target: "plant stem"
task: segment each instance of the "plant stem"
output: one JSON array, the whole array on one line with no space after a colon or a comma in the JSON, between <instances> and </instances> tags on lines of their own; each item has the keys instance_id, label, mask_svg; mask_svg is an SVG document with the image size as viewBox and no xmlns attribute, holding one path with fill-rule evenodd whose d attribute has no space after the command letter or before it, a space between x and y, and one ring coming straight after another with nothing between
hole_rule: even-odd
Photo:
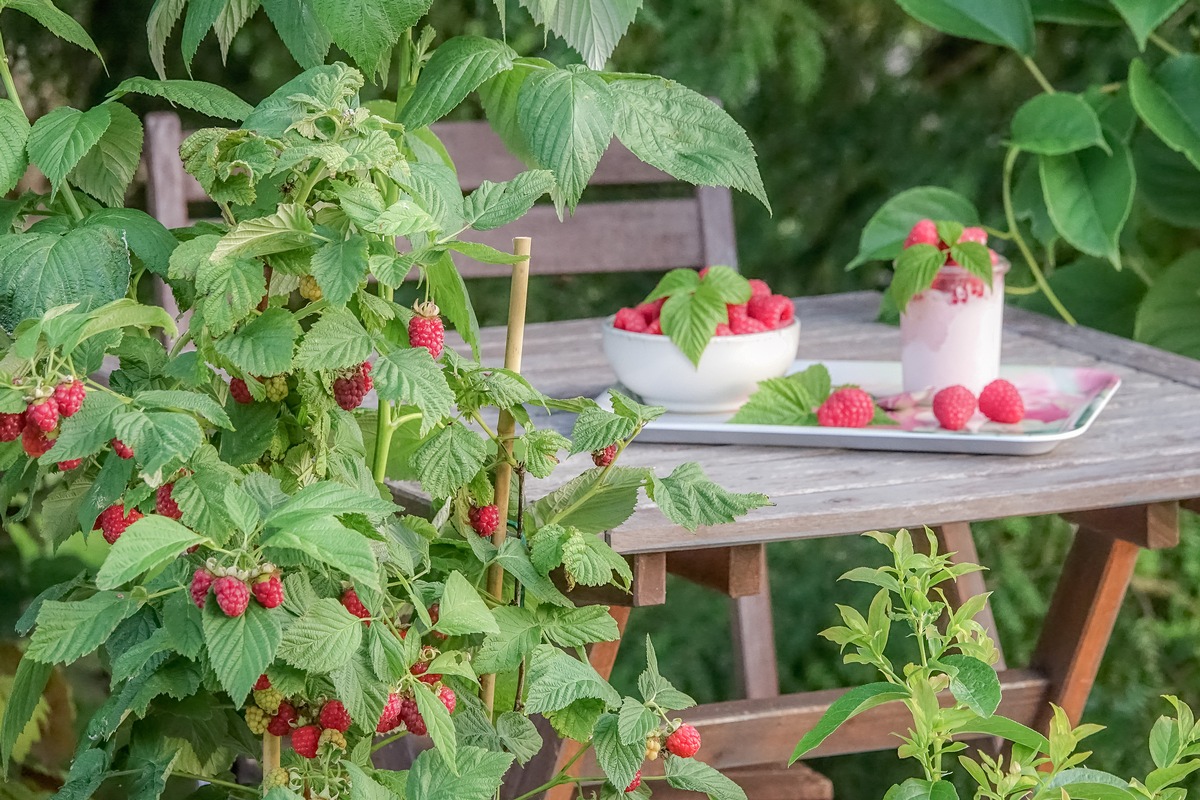
<instances>
[{"instance_id":1,"label":"plant stem","mask_svg":"<svg viewBox=\"0 0 1200 800\"><path fill-rule=\"evenodd\" d=\"M541 786L513 799L516 800L528 800L556 786L566 783L573 783L580 779L573 779L566 775L567 771L592 747L591 742L582 746L578 751L551 780Z\"/></svg>"},{"instance_id":2,"label":"plant stem","mask_svg":"<svg viewBox=\"0 0 1200 800\"><path fill-rule=\"evenodd\" d=\"M253 794L259 793L255 787L241 785L233 782L210 777L201 776L183 772L175 771L171 771L170 777L203 782L244 793Z\"/></svg>"},{"instance_id":3,"label":"plant stem","mask_svg":"<svg viewBox=\"0 0 1200 800\"><path fill-rule=\"evenodd\" d=\"M1156 32L1152 32L1149 36L1149 40L1172 57L1176 57L1181 55L1181 51Z\"/></svg>"},{"instance_id":4,"label":"plant stem","mask_svg":"<svg viewBox=\"0 0 1200 800\"><path fill-rule=\"evenodd\" d=\"M174 344L168 355L168 358L174 358L181 352L183 347L192 340L192 334L190 330L184 332Z\"/></svg>"},{"instance_id":5,"label":"plant stem","mask_svg":"<svg viewBox=\"0 0 1200 800\"><path fill-rule=\"evenodd\" d=\"M1033 59L1027 56L1023 56L1022 61L1045 92L1053 95L1056 91L1053 86L1042 72Z\"/></svg>"},{"instance_id":6,"label":"plant stem","mask_svg":"<svg viewBox=\"0 0 1200 800\"><path fill-rule=\"evenodd\" d=\"M1067 323L1074 326L1078 323L1051 288L1028 245L1021 234L1017 224L1012 199L1012 180L1015 163L1020 151L1015 148L1009 148L1004 163L1002 189L1002 196L1006 219L1009 229L1037 284L1054 308Z\"/></svg>"},{"instance_id":7,"label":"plant stem","mask_svg":"<svg viewBox=\"0 0 1200 800\"><path fill-rule=\"evenodd\" d=\"M388 460L392 438L397 426L392 420L392 408L391 403L380 399L378 405L373 467L373 477L379 488L384 488ZM392 289L383 283L376 281L376 292L379 297L390 303L393 298Z\"/></svg>"},{"instance_id":8,"label":"plant stem","mask_svg":"<svg viewBox=\"0 0 1200 800\"><path fill-rule=\"evenodd\" d=\"M15 85L10 69L2 37L0 37L0 80L3 84L8 98L21 112L24 117L25 112Z\"/></svg>"},{"instance_id":9,"label":"plant stem","mask_svg":"<svg viewBox=\"0 0 1200 800\"><path fill-rule=\"evenodd\" d=\"M85 215L74 196L70 184L64 181L62 189L62 193L66 203L73 216L77 221L84 219Z\"/></svg>"},{"instance_id":10,"label":"plant stem","mask_svg":"<svg viewBox=\"0 0 1200 800\"><path fill-rule=\"evenodd\" d=\"M376 752L386 746L409 734L406 730L401 732L394 734L383 739L377 743L372 748L372 753Z\"/></svg>"}]
</instances>

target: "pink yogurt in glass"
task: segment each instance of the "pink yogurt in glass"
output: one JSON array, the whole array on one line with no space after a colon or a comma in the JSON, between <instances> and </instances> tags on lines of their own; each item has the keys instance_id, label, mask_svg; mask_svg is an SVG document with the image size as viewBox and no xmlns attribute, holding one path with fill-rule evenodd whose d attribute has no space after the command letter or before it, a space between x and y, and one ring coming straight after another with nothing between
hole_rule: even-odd
<instances>
[{"instance_id":1,"label":"pink yogurt in glass","mask_svg":"<svg viewBox=\"0 0 1200 800\"><path fill-rule=\"evenodd\" d=\"M914 393L962 384L977 395L985 385L998 377L1004 300L1004 277L1010 264L1002 258L994 265L992 286L956 266L943 266L935 279L933 287L913 297L901 317L901 358L904 391Z\"/></svg>"}]
</instances>

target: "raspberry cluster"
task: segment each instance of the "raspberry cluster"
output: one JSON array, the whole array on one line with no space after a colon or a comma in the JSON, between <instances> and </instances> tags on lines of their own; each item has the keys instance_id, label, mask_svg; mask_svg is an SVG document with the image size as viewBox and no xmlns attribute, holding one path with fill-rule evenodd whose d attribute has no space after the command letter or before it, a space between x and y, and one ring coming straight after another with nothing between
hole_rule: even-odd
<instances>
[{"instance_id":1,"label":"raspberry cluster","mask_svg":"<svg viewBox=\"0 0 1200 800\"><path fill-rule=\"evenodd\" d=\"M340 602L351 614L364 620L365 625L370 626L371 622L370 618L371 614L367 608L362 603L353 587L350 587L345 589L341 597Z\"/></svg>"},{"instance_id":2,"label":"raspberry cluster","mask_svg":"<svg viewBox=\"0 0 1200 800\"><path fill-rule=\"evenodd\" d=\"M940 270L933 280L930 288L947 294L951 304L960 304L985 295L986 287L982 279L975 275L965 274L963 270ZM904 242L904 249L919 244L933 245L944 251L950 250L950 245L942 239L936 222L930 219L920 219L913 227ZM988 236L986 231L979 227L965 227L957 242L970 242L988 246ZM1001 260L998 254L989 248L989 253L993 266ZM960 267L954 258L947 256L945 267Z\"/></svg>"},{"instance_id":3,"label":"raspberry cluster","mask_svg":"<svg viewBox=\"0 0 1200 800\"><path fill-rule=\"evenodd\" d=\"M471 527L477 534L483 537L489 537L493 535L500 529L501 519L498 507L494 504L479 507L471 506L468 512L468 516Z\"/></svg>"},{"instance_id":4,"label":"raspberry cluster","mask_svg":"<svg viewBox=\"0 0 1200 800\"><path fill-rule=\"evenodd\" d=\"M282 701L279 705L278 710L272 718L268 726L268 732L276 736L284 736L291 732L291 723L297 720L299 715L295 707L286 701Z\"/></svg>"},{"instance_id":5,"label":"raspberry cluster","mask_svg":"<svg viewBox=\"0 0 1200 800\"><path fill-rule=\"evenodd\" d=\"M370 362L365 362L346 372L333 381L333 392L336 402L343 410L350 411L360 406L363 400L373 387L373 381L370 374L372 368Z\"/></svg>"},{"instance_id":6,"label":"raspberry cluster","mask_svg":"<svg viewBox=\"0 0 1200 800\"><path fill-rule=\"evenodd\" d=\"M440 315L440 310L432 301L414 303L414 315L408 323L408 334L411 347L425 347L434 359L439 358L444 348L445 330Z\"/></svg>"},{"instance_id":7,"label":"raspberry cluster","mask_svg":"<svg viewBox=\"0 0 1200 800\"><path fill-rule=\"evenodd\" d=\"M593 462L596 466L601 468L610 466L616 458L618 448L618 444L611 444L603 448L592 452L591 455Z\"/></svg>"},{"instance_id":8,"label":"raspberry cluster","mask_svg":"<svg viewBox=\"0 0 1200 800\"><path fill-rule=\"evenodd\" d=\"M126 511L123 503L114 503L99 513L93 528L102 531L103 538L110 544L114 544L129 527L143 516L136 508Z\"/></svg>"},{"instance_id":9,"label":"raspberry cluster","mask_svg":"<svg viewBox=\"0 0 1200 800\"><path fill-rule=\"evenodd\" d=\"M73 377L52 387L40 385L31 397L27 397L26 406L22 411L0 413L0 442L11 442L21 439L23 449L29 457L37 458L49 451L57 437L60 420L74 415L81 409L87 394L86 386L79 380ZM76 468L83 463L80 458L59 461L59 469L65 471Z\"/></svg>"},{"instance_id":10,"label":"raspberry cluster","mask_svg":"<svg viewBox=\"0 0 1200 800\"><path fill-rule=\"evenodd\" d=\"M751 297L746 303L726 305L727 321L718 324L714 335L725 336L760 333L789 326L795 318L794 304L786 296L774 294L766 282L758 279L750 279ZM663 334L661 315L666 297L642 303L636 306L618 309L612 324L615 328L632 332L659 335ZM707 269L699 271L702 278L707 274Z\"/></svg>"}]
</instances>

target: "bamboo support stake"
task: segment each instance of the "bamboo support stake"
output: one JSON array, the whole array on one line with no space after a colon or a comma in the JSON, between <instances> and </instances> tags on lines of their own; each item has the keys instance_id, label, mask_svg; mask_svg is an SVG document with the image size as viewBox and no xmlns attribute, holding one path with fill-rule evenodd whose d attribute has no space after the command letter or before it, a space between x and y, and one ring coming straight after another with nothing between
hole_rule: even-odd
<instances>
[{"instance_id":1,"label":"bamboo support stake","mask_svg":"<svg viewBox=\"0 0 1200 800\"><path fill-rule=\"evenodd\" d=\"M274 770L279 768L281 763L281 738L268 732L263 734L263 760L262 764L264 781Z\"/></svg>"},{"instance_id":2,"label":"bamboo support stake","mask_svg":"<svg viewBox=\"0 0 1200 800\"><path fill-rule=\"evenodd\" d=\"M513 266L511 284L504 368L520 373L527 304L531 241L530 237L518 237L513 240L514 254L524 258ZM512 473L511 456L516 423L510 411L502 410L499 416L497 433L509 458L503 459L497 467L495 477L495 502L500 511L502 523L491 539L498 549L507 538L507 521ZM504 571L499 564L491 564L487 580L488 593L499 599L503 598ZM490 716L494 704L495 688L495 674L482 675L481 698Z\"/></svg>"}]
</instances>

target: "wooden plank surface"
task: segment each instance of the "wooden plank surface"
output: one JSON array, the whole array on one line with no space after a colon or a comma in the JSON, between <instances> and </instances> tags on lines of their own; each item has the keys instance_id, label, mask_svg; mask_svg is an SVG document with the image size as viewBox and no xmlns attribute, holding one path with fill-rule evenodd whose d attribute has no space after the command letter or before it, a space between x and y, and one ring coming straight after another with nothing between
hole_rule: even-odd
<instances>
[{"instance_id":1,"label":"wooden plank surface","mask_svg":"<svg viewBox=\"0 0 1200 800\"><path fill-rule=\"evenodd\" d=\"M1143 345L1071 328L1051 320L1033 323L1011 308L1014 325L1005 330L1004 357L1007 363L1106 368L1120 375L1124 383L1087 435L1062 444L1048 454L1030 457L877 452L815 448L633 444L622 463L667 470L684 461L698 461L712 479L734 491L764 491L775 503L734 523L689 533L674 526L648 501L609 539L618 551L628 554L798 539L904 526L935 525L1016 515L1057 513L1200 497L1200 437L1179 434L1200 426L1200 362L1176 357ZM802 329L799 358L897 360L899 352L898 329L873 322L879 298L873 292L798 299ZM598 395L615 380L599 346L599 320L531 324L527 330L523 373L538 387L552 396ZM586 454L567 460L550 480L533 482L534 496L546 493L592 465ZM501 331L487 330L483 350L484 363L501 363Z\"/></svg>"}]
</instances>

